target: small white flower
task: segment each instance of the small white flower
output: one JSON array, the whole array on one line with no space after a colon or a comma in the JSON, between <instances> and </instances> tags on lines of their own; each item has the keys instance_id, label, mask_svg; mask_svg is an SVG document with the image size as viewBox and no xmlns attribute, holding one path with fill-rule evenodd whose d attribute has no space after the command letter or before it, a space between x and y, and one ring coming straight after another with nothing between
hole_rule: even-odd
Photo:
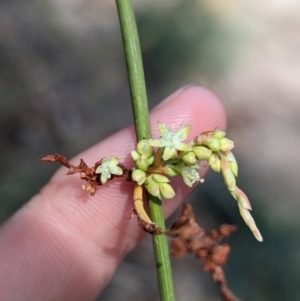
<instances>
[{"instance_id":1,"label":"small white flower","mask_svg":"<svg viewBox=\"0 0 300 301\"><path fill-rule=\"evenodd\" d=\"M199 171L199 166L197 165L194 165L190 166L184 166L181 171L181 172L183 179L184 182L187 186L192 187L193 184L198 181L199 182L203 183L204 181L204 179L200 178Z\"/></svg>"},{"instance_id":2,"label":"small white flower","mask_svg":"<svg viewBox=\"0 0 300 301\"><path fill-rule=\"evenodd\" d=\"M100 179L102 184L104 184L108 181L107 180L111 178L111 175L121 175L124 173L123 172L122 168L118 166L119 162L119 158L115 157L111 157L113 158L104 158L102 161L101 165L98 166L96 170L96 171L97 174L101 174L101 178Z\"/></svg>"},{"instance_id":3,"label":"small white flower","mask_svg":"<svg viewBox=\"0 0 300 301\"><path fill-rule=\"evenodd\" d=\"M154 147L157 147L164 148L163 156L163 160L166 161L168 160L177 154L177 150L182 151L191 151L192 147L189 145L182 142L186 139L192 127L188 126L184 126L179 128L178 130L168 129L165 125L160 122L158 122L158 129L160 134L160 138L158 139L151 139L149 140L149 144Z\"/></svg>"}]
</instances>

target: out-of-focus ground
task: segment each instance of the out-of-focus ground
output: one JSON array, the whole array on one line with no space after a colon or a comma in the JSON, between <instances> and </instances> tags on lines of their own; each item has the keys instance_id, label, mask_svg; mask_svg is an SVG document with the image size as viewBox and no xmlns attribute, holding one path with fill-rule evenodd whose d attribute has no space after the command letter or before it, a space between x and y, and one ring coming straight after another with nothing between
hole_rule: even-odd
<instances>
[{"instance_id":1,"label":"out-of-focus ground","mask_svg":"<svg viewBox=\"0 0 300 301\"><path fill-rule=\"evenodd\" d=\"M299 184L300 110L300 2L295 0L259 1L211 1L149 1L135 1L146 76L150 107L181 86L193 82L206 86L218 94L224 103L228 114L228 136L235 140L235 153L240 163L239 185L250 196L254 209L253 214L266 240L261 244L256 242L238 215L235 202L226 191L219 175L207 174L206 181L190 197L201 225L208 230L224 222L238 224L240 230L229 239L232 249L226 270L230 287L243 301L299 300L300 255L298 230L300 226ZM0 216L2 223L47 182L57 166L42 165L38 159L48 153L58 152L70 157L132 122L132 117L127 78L116 9L113 1L6 0L0 2ZM158 300L156 278L150 237L127 257L114 278L97 300L101 301L136 300ZM193 258L188 257L172 261L177 300L219 300L217 289Z\"/></svg>"}]
</instances>

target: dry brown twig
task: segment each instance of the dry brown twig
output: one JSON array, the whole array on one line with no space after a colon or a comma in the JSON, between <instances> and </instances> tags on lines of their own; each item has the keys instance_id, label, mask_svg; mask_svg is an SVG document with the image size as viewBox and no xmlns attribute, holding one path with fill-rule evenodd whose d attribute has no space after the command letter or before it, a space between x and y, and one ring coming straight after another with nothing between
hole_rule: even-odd
<instances>
[{"instance_id":1,"label":"dry brown twig","mask_svg":"<svg viewBox=\"0 0 300 301\"><path fill-rule=\"evenodd\" d=\"M220 240L228 236L236 230L236 226L224 224L218 228L207 233L196 223L191 205L187 204L184 204L180 215L172 226L170 230L166 230L165 234L172 237L171 244L171 255L175 257L183 256L187 252L195 254L195 257L202 260L202 267L204 271L210 272L212 278L219 286L221 295L224 301L240 301L230 290L227 285L226 279L222 267L226 262L230 249L229 245L225 244L219 245Z\"/></svg>"}]
</instances>

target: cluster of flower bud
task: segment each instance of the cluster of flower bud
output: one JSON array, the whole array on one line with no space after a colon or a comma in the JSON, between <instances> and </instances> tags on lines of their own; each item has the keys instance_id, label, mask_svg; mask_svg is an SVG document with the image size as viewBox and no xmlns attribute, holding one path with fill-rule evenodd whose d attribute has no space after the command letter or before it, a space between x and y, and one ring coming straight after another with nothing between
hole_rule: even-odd
<instances>
[{"instance_id":1,"label":"cluster of flower bud","mask_svg":"<svg viewBox=\"0 0 300 301\"><path fill-rule=\"evenodd\" d=\"M262 238L249 211L251 207L250 203L247 197L236 185L236 179L238 172L238 164L232 152L234 145L233 141L225 137L226 133L220 130L216 130L202 133L189 143L184 142L191 130L191 126L182 126L176 129L174 127L168 128L163 124L158 121L158 129L161 136L157 139L143 140L138 143L137 149L131 152L131 155L136 164L132 171L132 179L139 185L144 185L146 189L150 194L160 198L165 198L170 199L174 197L175 193L167 176L182 176L184 183L190 187L196 182L203 182L199 174L199 161L207 161L212 170L222 174L226 186L232 195L237 201L241 215L257 239L261 242ZM154 157L154 147L158 148Z\"/></svg>"},{"instance_id":2,"label":"cluster of flower bud","mask_svg":"<svg viewBox=\"0 0 300 301\"><path fill-rule=\"evenodd\" d=\"M137 149L132 151L131 154L132 159L135 161L136 165L137 168L141 170L146 171L151 164L152 164L154 160L153 151L153 147L149 144L148 140L140 140L137 145Z\"/></svg>"},{"instance_id":3,"label":"cluster of flower bud","mask_svg":"<svg viewBox=\"0 0 300 301\"><path fill-rule=\"evenodd\" d=\"M234 148L234 143L231 139L225 138L226 132L219 130L213 130L215 131L211 131L205 132L197 136L195 140L197 145L204 145L208 147L211 150L215 152L218 151L225 151L223 152L229 151Z\"/></svg>"},{"instance_id":4,"label":"cluster of flower bud","mask_svg":"<svg viewBox=\"0 0 300 301\"><path fill-rule=\"evenodd\" d=\"M233 141L225 137L226 133L220 130L216 130L214 131L205 132L197 136L193 141L193 150L198 160L206 160L213 171L218 172L222 172L226 185L230 191L235 187L235 178L238 172L238 167L237 162L234 156L231 151L233 149L234 145Z\"/></svg>"},{"instance_id":5,"label":"cluster of flower bud","mask_svg":"<svg viewBox=\"0 0 300 301\"><path fill-rule=\"evenodd\" d=\"M236 186L236 178L238 174L238 164L231 150L233 149L234 145L233 141L225 138L225 132L218 130L203 133L195 138L193 142L193 150L198 160L206 160L213 171L221 173L224 179L225 184L231 194L237 201L240 213L245 222L258 240L262 242L262 237L249 211L251 207L249 200L244 192Z\"/></svg>"},{"instance_id":6,"label":"cluster of flower bud","mask_svg":"<svg viewBox=\"0 0 300 301\"><path fill-rule=\"evenodd\" d=\"M172 187L169 183L170 181L167 177L160 174L157 174L153 173L155 174L150 174L146 179L144 184L147 191L152 195L159 198L160 199L164 198L168 199L172 199L175 195L175 193Z\"/></svg>"},{"instance_id":7,"label":"cluster of flower bud","mask_svg":"<svg viewBox=\"0 0 300 301\"><path fill-rule=\"evenodd\" d=\"M153 151L153 147L149 144L148 140L142 140L138 142L136 150L131 151L131 156L135 163L136 164L132 172L132 179L140 185L142 185L145 181L147 177L146 170L147 172L148 167L152 164L154 160Z\"/></svg>"},{"instance_id":8,"label":"cluster of flower bud","mask_svg":"<svg viewBox=\"0 0 300 301\"><path fill-rule=\"evenodd\" d=\"M161 199L163 198L170 199L174 197L175 193L171 185L169 184L170 180L165 176L161 174L155 173L151 173L147 172L148 167L152 165L154 161L153 148L150 144L148 140L141 140L137 145L136 150L132 151L131 155L136 164L132 172L132 179L140 185L144 185L147 191L152 195Z\"/></svg>"}]
</instances>

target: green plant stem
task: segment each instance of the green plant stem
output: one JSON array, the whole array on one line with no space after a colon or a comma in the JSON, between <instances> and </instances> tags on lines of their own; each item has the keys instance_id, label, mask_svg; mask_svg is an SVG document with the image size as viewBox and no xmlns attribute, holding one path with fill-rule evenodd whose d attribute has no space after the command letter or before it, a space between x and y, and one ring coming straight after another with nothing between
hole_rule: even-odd
<instances>
[{"instance_id":1,"label":"green plant stem","mask_svg":"<svg viewBox=\"0 0 300 301\"><path fill-rule=\"evenodd\" d=\"M144 74L138 34L136 24L133 8L131 0L116 0L122 34L129 79L131 94L134 119L137 141L151 138L151 132L150 128L148 104ZM152 235L156 263L158 279L161 301L175 301L169 253L167 239L165 235ZM160 227L165 228L165 224L164 219L161 200L147 194L147 196L149 203L149 208L150 218Z\"/></svg>"},{"instance_id":2,"label":"green plant stem","mask_svg":"<svg viewBox=\"0 0 300 301\"><path fill-rule=\"evenodd\" d=\"M126 60L129 79L131 94L135 126L137 140L145 139L149 139L151 135L147 97L144 74L141 54L138 33L132 4L130 0L116 0L122 34Z\"/></svg>"}]
</instances>

